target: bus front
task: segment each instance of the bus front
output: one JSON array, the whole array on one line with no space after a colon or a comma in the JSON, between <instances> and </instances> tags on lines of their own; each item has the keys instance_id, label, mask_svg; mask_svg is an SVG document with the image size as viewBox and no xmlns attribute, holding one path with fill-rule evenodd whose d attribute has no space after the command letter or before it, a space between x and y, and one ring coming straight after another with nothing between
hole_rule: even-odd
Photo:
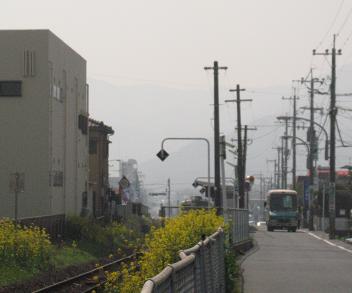
<instances>
[{"instance_id":1,"label":"bus front","mask_svg":"<svg viewBox=\"0 0 352 293\"><path fill-rule=\"evenodd\" d=\"M286 229L290 231L296 232L298 221L297 195L296 191L290 190L272 190L268 192L267 205L267 230L272 231L275 229Z\"/></svg>"}]
</instances>

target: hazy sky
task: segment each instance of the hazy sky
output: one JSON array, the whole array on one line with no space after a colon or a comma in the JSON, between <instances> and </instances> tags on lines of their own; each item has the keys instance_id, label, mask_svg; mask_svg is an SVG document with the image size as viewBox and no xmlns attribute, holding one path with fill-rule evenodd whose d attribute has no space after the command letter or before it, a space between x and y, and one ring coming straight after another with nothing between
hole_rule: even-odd
<instances>
[{"instance_id":1,"label":"hazy sky","mask_svg":"<svg viewBox=\"0 0 352 293\"><path fill-rule=\"evenodd\" d=\"M286 84L308 71L311 61L311 50L316 47L330 27L342 0L250 0L246 1L226 0L179 0L175 1L161 0L111 0L95 1L87 0L61 1L35 0L31 1L15 0L2 0L1 13L2 28L49 28L88 60L88 73L90 77L98 77L102 79L113 79L115 84L130 82L138 83L144 80L154 80L156 84L193 85L205 86L208 82L202 69L206 65L210 65L216 58L221 64L229 66L229 80L248 86L265 86L277 84ZM331 32L337 32L352 8L352 1L346 0ZM341 31L340 43L344 42L351 30L352 19L349 20ZM352 40L348 45L342 61L351 56ZM324 41L323 49L331 43L331 34Z\"/></svg>"},{"instance_id":2,"label":"hazy sky","mask_svg":"<svg viewBox=\"0 0 352 293\"><path fill-rule=\"evenodd\" d=\"M255 98L253 105L243 105L244 122L257 120L268 115L285 114L291 104L280 100L282 95L291 95L291 81L307 74L312 65L318 74L329 70L329 62L322 57L312 57L312 49L324 50L331 47L332 33L339 33L338 48L343 48L343 56L338 57L339 78L344 72L344 65L352 62L352 0L250 0L244 1L228 0L179 0L175 1L161 0L105 0L101 1L79 0L43 1L1 0L1 29L50 29L88 61L88 78L96 88L91 88L91 113L93 117L113 126L117 133L112 138L112 157L125 159L133 157L140 161L155 159L155 151L159 148L161 139L166 136L212 136L211 118L212 114L212 73L203 71L203 67L211 65L215 59L230 69L220 74L221 94L221 104L225 98L229 98L228 89L238 83L249 90L243 96ZM223 105L221 109L222 120L221 128L227 135L234 128L235 118L234 105ZM275 96L276 102L267 103L267 95ZM327 103L327 97L320 99L322 105ZM301 105L305 105L308 101L301 99ZM264 129L262 133L267 133L271 129ZM111 83L111 87L103 82Z\"/></svg>"}]
</instances>

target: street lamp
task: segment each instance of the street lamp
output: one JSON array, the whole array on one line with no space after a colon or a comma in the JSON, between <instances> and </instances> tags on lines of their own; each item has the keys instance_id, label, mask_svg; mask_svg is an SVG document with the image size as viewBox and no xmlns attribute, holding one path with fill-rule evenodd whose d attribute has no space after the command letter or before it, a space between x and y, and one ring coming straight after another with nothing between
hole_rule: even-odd
<instances>
[{"instance_id":1,"label":"street lamp","mask_svg":"<svg viewBox=\"0 0 352 293\"><path fill-rule=\"evenodd\" d=\"M328 160L328 156L329 148L328 150L329 145L328 143L329 139L328 138L328 134L325 128L321 125L314 121L314 125L318 126L324 133L326 138L325 151L325 160ZM290 116L280 116L276 118L279 120L287 119L290 120L294 119L298 120L302 120L305 121L310 122L310 119L301 117L295 117L297 118Z\"/></svg>"},{"instance_id":2,"label":"street lamp","mask_svg":"<svg viewBox=\"0 0 352 293\"><path fill-rule=\"evenodd\" d=\"M171 138L164 138L161 143L161 149L158 153L157 155L160 160L163 161L170 155L164 150L164 143L169 140L198 140L206 142L207 146L207 163L208 185L207 189L208 197L208 207L210 207L210 200L209 202L210 196L210 149L210 144L208 139L200 137L186 137L188 138L182 137L178 138L174 137L169 137Z\"/></svg>"}]
</instances>

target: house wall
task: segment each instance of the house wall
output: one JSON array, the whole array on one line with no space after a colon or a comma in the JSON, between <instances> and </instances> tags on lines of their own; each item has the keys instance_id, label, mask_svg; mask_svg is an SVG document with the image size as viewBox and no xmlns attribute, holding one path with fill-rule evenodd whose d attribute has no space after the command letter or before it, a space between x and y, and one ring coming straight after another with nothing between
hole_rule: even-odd
<instances>
[{"instance_id":1,"label":"house wall","mask_svg":"<svg viewBox=\"0 0 352 293\"><path fill-rule=\"evenodd\" d=\"M90 150L90 193L90 200L89 205L93 215L97 217L103 216L107 211L105 210L107 203L107 197L106 193L109 186L108 179L108 159L109 159L107 151L109 144L108 136L105 132L99 131L99 128L93 127L90 130L90 136L91 146L96 142L96 152L93 152L92 147Z\"/></svg>"}]
</instances>

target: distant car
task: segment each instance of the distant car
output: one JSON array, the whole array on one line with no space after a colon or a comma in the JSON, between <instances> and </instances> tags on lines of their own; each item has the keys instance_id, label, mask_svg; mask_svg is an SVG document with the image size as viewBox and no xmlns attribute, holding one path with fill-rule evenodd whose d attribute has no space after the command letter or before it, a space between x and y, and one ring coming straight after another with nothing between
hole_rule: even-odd
<instances>
[{"instance_id":1,"label":"distant car","mask_svg":"<svg viewBox=\"0 0 352 293\"><path fill-rule=\"evenodd\" d=\"M249 220L249 225L251 226L255 226L256 225L254 220Z\"/></svg>"},{"instance_id":2,"label":"distant car","mask_svg":"<svg viewBox=\"0 0 352 293\"><path fill-rule=\"evenodd\" d=\"M258 228L259 226L263 226L267 224L266 223L265 221L258 221L257 224Z\"/></svg>"}]
</instances>

